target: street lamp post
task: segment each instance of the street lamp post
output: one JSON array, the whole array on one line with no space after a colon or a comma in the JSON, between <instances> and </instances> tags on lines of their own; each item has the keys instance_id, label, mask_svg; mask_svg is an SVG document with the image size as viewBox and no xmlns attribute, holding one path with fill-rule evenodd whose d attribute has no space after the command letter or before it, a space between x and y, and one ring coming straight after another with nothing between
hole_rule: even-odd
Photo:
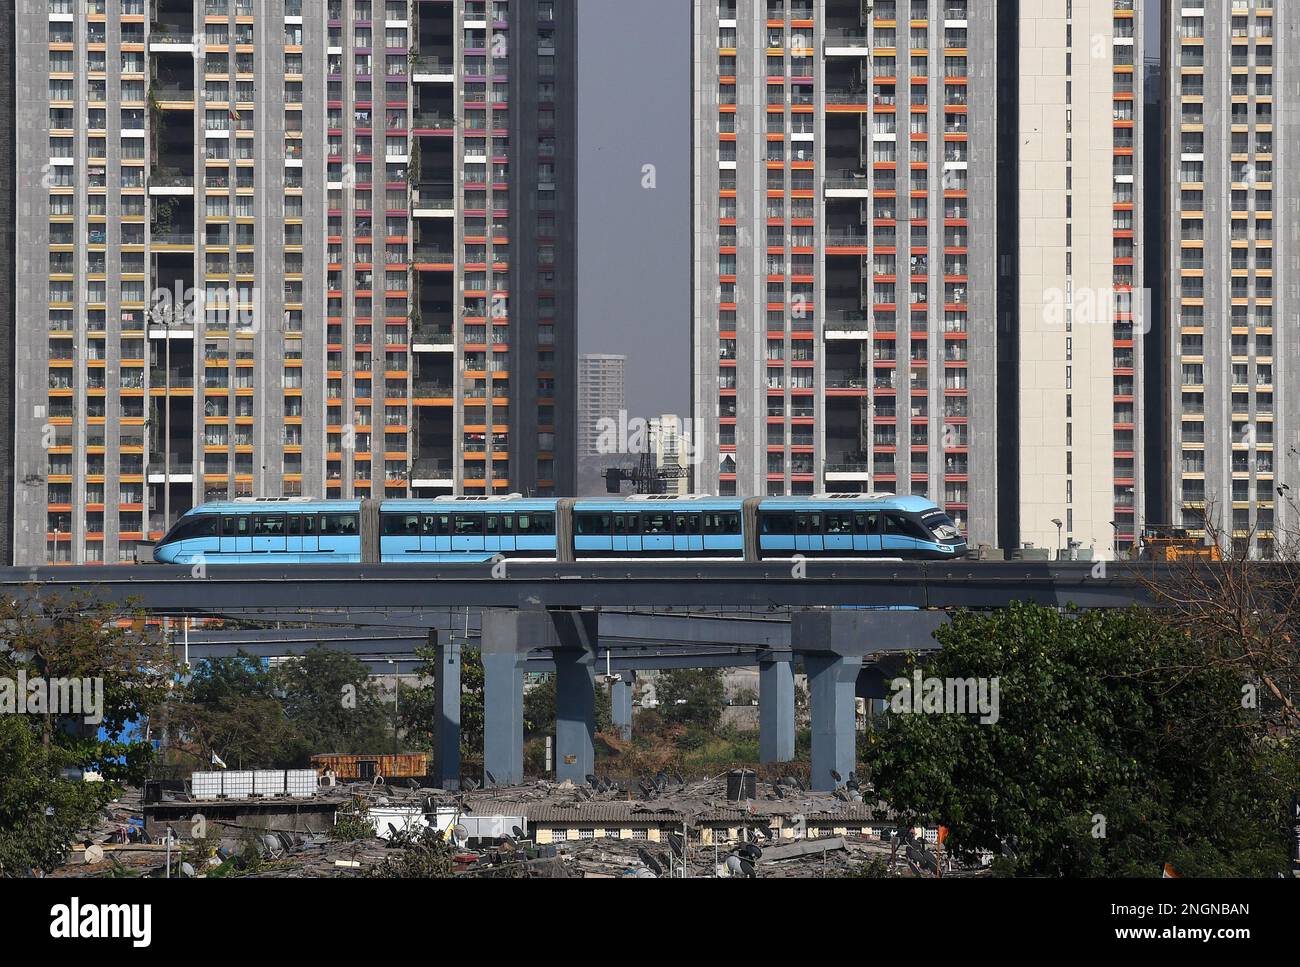
<instances>
[{"instance_id":1,"label":"street lamp post","mask_svg":"<svg viewBox=\"0 0 1300 967\"><path fill-rule=\"evenodd\" d=\"M1058 533L1057 560L1060 560L1062 547L1061 546L1061 530L1063 526L1063 522L1058 518L1053 518L1052 523L1057 527Z\"/></svg>"},{"instance_id":2,"label":"street lamp post","mask_svg":"<svg viewBox=\"0 0 1300 967\"><path fill-rule=\"evenodd\" d=\"M387 663L394 666L394 734L393 743L395 756L399 754L399 743L398 734L400 723L400 711L399 707L400 693L400 661L388 658Z\"/></svg>"}]
</instances>

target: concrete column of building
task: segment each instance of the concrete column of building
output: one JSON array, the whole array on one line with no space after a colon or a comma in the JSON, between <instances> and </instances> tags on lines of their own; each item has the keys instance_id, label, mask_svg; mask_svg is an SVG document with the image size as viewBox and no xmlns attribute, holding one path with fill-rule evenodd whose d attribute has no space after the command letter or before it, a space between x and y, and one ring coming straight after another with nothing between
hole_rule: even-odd
<instances>
[{"instance_id":1,"label":"concrete column of building","mask_svg":"<svg viewBox=\"0 0 1300 967\"><path fill-rule=\"evenodd\" d=\"M791 625L791 647L801 658L808 675L812 724L811 787L818 791L831 791L844 782L856 768L856 702L858 677L867 655L934 648L933 631L947 620L943 612L919 611L815 611L794 613Z\"/></svg>"},{"instance_id":2,"label":"concrete column of building","mask_svg":"<svg viewBox=\"0 0 1300 967\"><path fill-rule=\"evenodd\" d=\"M795 756L795 709L794 676L791 652L769 652L759 660L759 747L760 763L789 762Z\"/></svg>"},{"instance_id":3,"label":"concrete column of building","mask_svg":"<svg viewBox=\"0 0 1300 967\"><path fill-rule=\"evenodd\" d=\"M611 684L611 702L612 718L615 729L625 741L630 741L632 734L636 674L634 670L629 669L619 673L619 679Z\"/></svg>"},{"instance_id":4,"label":"concrete column of building","mask_svg":"<svg viewBox=\"0 0 1300 967\"><path fill-rule=\"evenodd\" d=\"M434 753L434 775L440 788L456 790L460 787L461 666L462 646L460 641L449 639L440 643L437 631L429 631L429 645L435 652L436 659L434 668L435 688Z\"/></svg>"},{"instance_id":5,"label":"concrete column of building","mask_svg":"<svg viewBox=\"0 0 1300 967\"><path fill-rule=\"evenodd\" d=\"M598 645L598 615L594 612L551 612L556 637L553 656L556 669L556 779L582 783L594 771L595 704L594 699L596 652Z\"/></svg>"},{"instance_id":6,"label":"concrete column of building","mask_svg":"<svg viewBox=\"0 0 1300 967\"><path fill-rule=\"evenodd\" d=\"M515 785L523 780L523 675L527 654L531 648L545 645L549 638L549 620L545 612L484 609L481 621L481 654L484 676L484 778L486 785Z\"/></svg>"}]
</instances>

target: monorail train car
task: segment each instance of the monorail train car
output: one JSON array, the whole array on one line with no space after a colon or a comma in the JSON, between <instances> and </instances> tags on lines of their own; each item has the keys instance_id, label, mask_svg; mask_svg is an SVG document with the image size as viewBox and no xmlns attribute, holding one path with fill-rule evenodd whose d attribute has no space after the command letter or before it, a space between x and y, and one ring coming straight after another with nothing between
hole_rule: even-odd
<instances>
[{"instance_id":1,"label":"monorail train car","mask_svg":"<svg viewBox=\"0 0 1300 967\"><path fill-rule=\"evenodd\" d=\"M559 561L684 559L755 561L800 556L829 558L950 559L966 554L966 541L942 509L921 497L863 494L832 494L806 497L741 498L646 495L619 499L529 498L506 496L386 500L245 499L201 505L183 515L153 550L158 563L300 563L483 562L497 557Z\"/></svg>"}]
</instances>

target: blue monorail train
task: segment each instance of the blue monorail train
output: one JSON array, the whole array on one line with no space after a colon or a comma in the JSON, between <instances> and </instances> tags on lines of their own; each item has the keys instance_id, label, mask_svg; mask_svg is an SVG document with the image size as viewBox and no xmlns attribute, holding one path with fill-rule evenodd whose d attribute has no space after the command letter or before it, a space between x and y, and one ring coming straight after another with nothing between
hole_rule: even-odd
<instances>
[{"instance_id":1,"label":"blue monorail train","mask_svg":"<svg viewBox=\"0 0 1300 967\"><path fill-rule=\"evenodd\" d=\"M183 515L153 550L159 563L272 563L481 562L497 557L569 562L591 560L703 559L754 561L794 557L917 559L949 559L966 555L966 540L941 508L921 497L865 494L832 494L819 496L758 498L639 496L622 499L530 498L507 496L385 500L244 499L198 506Z\"/></svg>"}]
</instances>

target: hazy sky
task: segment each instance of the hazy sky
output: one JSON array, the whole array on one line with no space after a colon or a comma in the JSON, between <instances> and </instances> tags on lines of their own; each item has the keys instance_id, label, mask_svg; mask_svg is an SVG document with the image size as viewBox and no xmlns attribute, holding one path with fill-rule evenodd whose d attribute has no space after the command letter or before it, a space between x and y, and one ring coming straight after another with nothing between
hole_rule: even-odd
<instances>
[{"instance_id":1,"label":"hazy sky","mask_svg":"<svg viewBox=\"0 0 1300 967\"><path fill-rule=\"evenodd\" d=\"M690 345L690 0L579 0L578 213L578 300L579 352L627 354L627 401L631 415L677 414L689 417ZM643 188L643 167L653 164L655 188Z\"/></svg>"}]
</instances>

